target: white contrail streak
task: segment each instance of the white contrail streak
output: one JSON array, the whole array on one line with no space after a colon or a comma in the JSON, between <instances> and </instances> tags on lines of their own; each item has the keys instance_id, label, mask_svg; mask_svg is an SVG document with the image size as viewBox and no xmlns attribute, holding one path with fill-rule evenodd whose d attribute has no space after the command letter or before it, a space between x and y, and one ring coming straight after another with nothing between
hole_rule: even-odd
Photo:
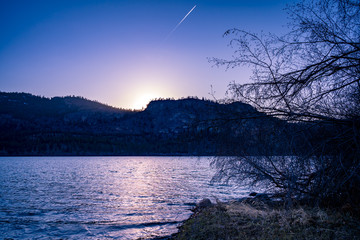
<instances>
[{"instance_id":1,"label":"white contrail streak","mask_svg":"<svg viewBox=\"0 0 360 240\"><path fill-rule=\"evenodd\" d=\"M194 5L194 6L183 18L174 28L170 33L166 36L165 41L172 35L172 33L176 31L176 30L181 24L188 16L196 7L198 5Z\"/></svg>"}]
</instances>

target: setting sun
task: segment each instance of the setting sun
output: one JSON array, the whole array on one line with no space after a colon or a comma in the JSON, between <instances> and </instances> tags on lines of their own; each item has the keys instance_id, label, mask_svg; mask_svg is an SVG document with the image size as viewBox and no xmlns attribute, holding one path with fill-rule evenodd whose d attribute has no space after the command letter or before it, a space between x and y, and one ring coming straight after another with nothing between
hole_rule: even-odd
<instances>
[{"instance_id":1,"label":"setting sun","mask_svg":"<svg viewBox=\"0 0 360 240\"><path fill-rule=\"evenodd\" d=\"M133 63L135 67L129 67L127 72L124 78L128 79L127 88L128 89L127 93L121 96L128 104L128 108L136 110L140 110L146 107L148 103L152 100L162 98L177 97L180 95L176 87L177 86L174 82L181 81L178 77L172 75L170 70L173 69L175 64L173 65L168 62L167 64L165 60L160 60L156 58L148 60L146 56L141 58L137 63ZM175 74L177 72L174 70Z\"/></svg>"},{"instance_id":2,"label":"setting sun","mask_svg":"<svg viewBox=\"0 0 360 240\"><path fill-rule=\"evenodd\" d=\"M136 98L131 108L135 110L140 110L146 108L147 104L152 100L159 98L159 95L154 94L150 93L145 93L147 94L142 94L136 97Z\"/></svg>"}]
</instances>

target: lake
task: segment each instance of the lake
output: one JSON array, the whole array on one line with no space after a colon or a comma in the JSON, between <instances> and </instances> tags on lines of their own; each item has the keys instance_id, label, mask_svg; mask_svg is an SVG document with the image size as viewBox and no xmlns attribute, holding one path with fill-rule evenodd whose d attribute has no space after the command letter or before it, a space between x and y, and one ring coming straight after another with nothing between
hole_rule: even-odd
<instances>
[{"instance_id":1,"label":"lake","mask_svg":"<svg viewBox=\"0 0 360 240\"><path fill-rule=\"evenodd\" d=\"M179 225L192 214L191 209L195 203L206 197L212 200L217 198L223 201L248 195L248 191L229 185L210 183L214 170L209 167L209 158L205 157L198 158L194 157L0 157L0 234L3 238L26 239L136 239L141 238L145 239L169 235L176 232Z\"/></svg>"}]
</instances>

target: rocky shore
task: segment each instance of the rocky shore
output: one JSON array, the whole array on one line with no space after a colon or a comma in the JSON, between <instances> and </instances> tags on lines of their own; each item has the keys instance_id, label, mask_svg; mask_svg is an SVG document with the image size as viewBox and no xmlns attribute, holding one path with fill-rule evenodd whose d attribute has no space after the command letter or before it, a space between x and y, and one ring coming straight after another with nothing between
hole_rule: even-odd
<instances>
[{"instance_id":1,"label":"rocky shore","mask_svg":"<svg viewBox=\"0 0 360 240\"><path fill-rule=\"evenodd\" d=\"M193 211L192 216L182 224L178 233L166 239L179 240L192 240L239 239L243 240L252 239L360 239L360 219L350 211L342 209L326 209L303 206L296 206L290 209L285 209L283 202L277 201L269 200L267 195L260 195L256 194L252 197L226 202L219 202L213 203L208 199L202 200Z\"/></svg>"}]
</instances>

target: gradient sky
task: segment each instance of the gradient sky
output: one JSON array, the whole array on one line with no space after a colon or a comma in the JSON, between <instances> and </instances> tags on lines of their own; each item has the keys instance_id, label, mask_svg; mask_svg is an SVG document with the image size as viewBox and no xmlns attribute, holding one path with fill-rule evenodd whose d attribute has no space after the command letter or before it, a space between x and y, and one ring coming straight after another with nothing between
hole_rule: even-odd
<instances>
[{"instance_id":1,"label":"gradient sky","mask_svg":"<svg viewBox=\"0 0 360 240\"><path fill-rule=\"evenodd\" d=\"M221 37L227 29L236 27L246 30L279 33L286 31L286 14L283 8L294 0L197 0L173 1L169 0L21 0L0 0L0 91L13 92L26 92L47 97L72 95L81 96L117 107L138 109L145 106L150 99L171 97L178 98L192 96L211 98L210 94L212 85L216 98L224 98L228 83L235 81L240 83L248 81L250 71L246 68L227 70L215 67L207 61L207 57L219 57L230 58L233 50L227 46L229 39ZM171 35L167 36L194 5L198 6Z\"/></svg>"}]
</instances>

